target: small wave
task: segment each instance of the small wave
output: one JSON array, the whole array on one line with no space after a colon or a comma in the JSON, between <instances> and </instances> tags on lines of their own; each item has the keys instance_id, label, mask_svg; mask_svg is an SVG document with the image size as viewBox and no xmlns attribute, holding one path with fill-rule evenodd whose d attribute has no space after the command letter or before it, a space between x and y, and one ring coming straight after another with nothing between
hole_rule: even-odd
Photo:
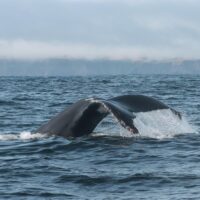
<instances>
[{"instance_id":1,"label":"small wave","mask_svg":"<svg viewBox=\"0 0 200 200\"><path fill-rule=\"evenodd\" d=\"M3 106L11 106L16 105L16 102L11 100L0 100L0 105Z\"/></svg>"},{"instance_id":2,"label":"small wave","mask_svg":"<svg viewBox=\"0 0 200 200\"><path fill-rule=\"evenodd\" d=\"M0 137L0 141L4 141L15 140L24 140L37 139L45 137L45 135L44 134L36 133L32 133L28 131L24 131L18 134L1 134Z\"/></svg>"}]
</instances>

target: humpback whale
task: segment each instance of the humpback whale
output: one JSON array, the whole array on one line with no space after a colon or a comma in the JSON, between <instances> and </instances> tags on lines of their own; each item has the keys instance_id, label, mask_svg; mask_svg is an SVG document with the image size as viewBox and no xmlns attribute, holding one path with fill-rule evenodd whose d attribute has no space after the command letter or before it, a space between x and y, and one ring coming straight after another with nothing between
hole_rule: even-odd
<instances>
[{"instance_id":1,"label":"humpback whale","mask_svg":"<svg viewBox=\"0 0 200 200\"><path fill-rule=\"evenodd\" d=\"M151 97L146 96L142 95L125 95L112 98L106 100L101 98L93 98L83 99L71 105L63 111L57 115L48 122L40 127L36 132L39 133L43 133L51 135L56 135L64 137L78 137L92 133L95 128L103 118L110 114L118 121L120 125L129 131L133 134L137 134L138 130L133 121L136 117L136 113L141 112L146 112L156 110L165 109L169 109L176 115L181 119L181 114L177 111L161 102Z\"/></svg>"}]
</instances>

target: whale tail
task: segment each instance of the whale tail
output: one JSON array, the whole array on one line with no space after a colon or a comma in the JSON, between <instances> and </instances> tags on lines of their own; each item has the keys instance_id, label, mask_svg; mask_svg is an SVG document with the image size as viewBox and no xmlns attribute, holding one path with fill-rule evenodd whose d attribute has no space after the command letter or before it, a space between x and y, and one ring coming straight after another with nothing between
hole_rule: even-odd
<instances>
[{"instance_id":1,"label":"whale tail","mask_svg":"<svg viewBox=\"0 0 200 200\"><path fill-rule=\"evenodd\" d=\"M136 118L135 113L140 112L145 112L162 109L169 109L181 119L181 114L177 111L173 109L159 101L153 98L141 95L126 95L113 98L106 100L98 98L93 98L80 100L69 107L59 114L53 118L48 122L39 128L36 132L41 133L46 133L52 135L57 135L65 137L77 137L85 135L92 133L95 128L103 118L110 114L114 117L118 123L129 131L134 134L138 133L138 130L134 123L133 119Z\"/></svg>"}]
</instances>

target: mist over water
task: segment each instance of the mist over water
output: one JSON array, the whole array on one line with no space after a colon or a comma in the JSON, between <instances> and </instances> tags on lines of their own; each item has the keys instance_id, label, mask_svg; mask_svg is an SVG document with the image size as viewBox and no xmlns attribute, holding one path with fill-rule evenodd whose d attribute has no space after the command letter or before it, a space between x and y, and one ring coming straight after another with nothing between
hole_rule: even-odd
<instances>
[{"instance_id":1,"label":"mist over water","mask_svg":"<svg viewBox=\"0 0 200 200\"><path fill-rule=\"evenodd\" d=\"M99 59L69 58L59 58L50 59L46 58L40 59L0 59L0 75L7 76L79 76L102 75L115 75L146 74L195 74L200 74L200 60L196 59L191 60L171 59L163 59L159 60L149 59L139 59L139 58L131 60L131 59L115 59L103 58Z\"/></svg>"},{"instance_id":2,"label":"mist over water","mask_svg":"<svg viewBox=\"0 0 200 200\"><path fill-rule=\"evenodd\" d=\"M199 99L200 95L200 76L196 75L119 75L115 76L56 77L0 77L0 157L1 161L0 168L0 198L17 199L103 199L190 199L199 199L200 163L199 165L200 127ZM37 133L33 133L40 125L71 104L82 98L98 97L107 98L125 94L141 94L151 96L169 105L182 113L183 117L182 122L169 110L161 110L144 113L138 113L134 122L140 133L139 135L133 137L130 133L117 124L110 115L100 123L91 136L69 140L54 136L50 137Z\"/></svg>"}]
</instances>

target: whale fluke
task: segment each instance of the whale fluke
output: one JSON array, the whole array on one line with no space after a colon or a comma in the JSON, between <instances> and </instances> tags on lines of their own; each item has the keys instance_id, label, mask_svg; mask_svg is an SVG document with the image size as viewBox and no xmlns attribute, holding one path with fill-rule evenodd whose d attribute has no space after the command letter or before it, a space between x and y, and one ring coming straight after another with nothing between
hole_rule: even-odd
<instances>
[{"instance_id":1,"label":"whale fluke","mask_svg":"<svg viewBox=\"0 0 200 200\"><path fill-rule=\"evenodd\" d=\"M138 133L138 129L135 126L133 120L136 116L135 113L141 112L145 112L162 109L169 109L181 119L181 114L177 111L173 109L161 102L153 98L142 95L125 95L116 97L106 100L99 98L95 98L83 99L73 104L57 115L48 122L40 127L36 132L41 133L45 133L51 135L57 135L65 137L77 137L85 135L92 133L95 128L103 118L110 114L119 122L119 124L134 134Z\"/></svg>"}]
</instances>

